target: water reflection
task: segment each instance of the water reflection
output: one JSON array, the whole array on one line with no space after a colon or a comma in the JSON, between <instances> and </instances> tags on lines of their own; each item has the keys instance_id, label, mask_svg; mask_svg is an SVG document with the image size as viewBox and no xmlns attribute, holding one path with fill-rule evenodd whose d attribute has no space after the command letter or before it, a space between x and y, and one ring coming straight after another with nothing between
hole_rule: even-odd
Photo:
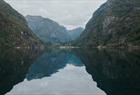
<instances>
[{"instance_id":1,"label":"water reflection","mask_svg":"<svg viewBox=\"0 0 140 95\"><path fill-rule=\"evenodd\" d=\"M18 73L23 76L21 81L22 81L24 77L24 81L16 85L15 84L19 82L17 82L12 85L15 85L13 89L5 95L134 95L140 95L140 54L137 50L137 52L132 52L117 50L95 50L97 49L88 50L80 49L74 50L68 51L70 50L61 50L55 49L53 50L49 50L45 52L35 60L34 59L34 63L27 66L25 71ZM26 62L22 59L21 63ZM19 68L22 70L23 66ZM16 77L20 75L15 75Z\"/></svg>"},{"instance_id":2,"label":"water reflection","mask_svg":"<svg viewBox=\"0 0 140 95\"><path fill-rule=\"evenodd\" d=\"M10 50L0 49L0 95L3 95L9 91L13 88L13 86L22 81L23 81L26 76L26 74L28 70L28 69L33 62L33 59L36 58L39 53L40 52L26 51L28 50L23 51L13 50L15 49Z\"/></svg>"},{"instance_id":3,"label":"water reflection","mask_svg":"<svg viewBox=\"0 0 140 95\"><path fill-rule=\"evenodd\" d=\"M59 69L63 69L67 64L71 64L77 66L83 66L83 64L79 58L72 53L68 51L60 50L50 50L46 52L36 60L34 64L30 67L29 72L27 75L27 79L29 80L33 79L42 78L46 76L50 76L54 73L58 72Z\"/></svg>"},{"instance_id":4,"label":"water reflection","mask_svg":"<svg viewBox=\"0 0 140 95\"><path fill-rule=\"evenodd\" d=\"M38 79L30 81L25 80L25 81L15 86L13 90L9 93L6 95L106 95L105 93L98 88L97 87L95 81L94 83L91 76L87 74L84 67L76 67L72 65L68 64L64 69L59 70L59 72L54 74L50 77L45 77L41 79Z\"/></svg>"},{"instance_id":5,"label":"water reflection","mask_svg":"<svg viewBox=\"0 0 140 95\"><path fill-rule=\"evenodd\" d=\"M91 75L90 75L86 72L84 64L81 62L80 58L76 56L73 52L69 51L61 50L50 50L46 52L35 61L35 63L30 66L26 79L21 83L20 83L17 85L8 93L5 95L94 95L92 94L99 95L106 95L103 91L98 88L96 82L93 82Z\"/></svg>"},{"instance_id":6,"label":"water reflection","mask_svg":"<svg viewBox=\"0 0 140 95\"><path fill-rule=\"evenodd\" d=\"M94 81L96 81L98 85L98 87L105 91L107 94L108 95L140 95L140 52L136 51L137 52L132 52L117 50L95 50L91 51L93 52L89 51L82 52L76 51L79 52L79 56L81 56L81 60L83 61L86 66L86 70L92 75Z\"/></svg>"}]
</instances>

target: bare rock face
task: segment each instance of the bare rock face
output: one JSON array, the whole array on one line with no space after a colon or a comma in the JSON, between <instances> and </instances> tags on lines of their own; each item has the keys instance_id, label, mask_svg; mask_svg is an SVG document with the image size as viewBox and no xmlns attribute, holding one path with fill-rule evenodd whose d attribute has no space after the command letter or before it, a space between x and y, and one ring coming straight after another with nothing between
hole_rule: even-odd
<instances>
[{"instance_id":1,"label":"bare rock face","mask_svg":"<svg viewBox=\"0 0 140 95\"><path fill-rule=\"evenodd\" d=\"M82 45L84 44L85 45L95 46L95 47L100 45L118 47L127 47L131 45L132 46L140 46L140 1L138 0L109 0L99 8L93 15L93 16L88 23L87 22L86 28L81 36L82 37L78 40L82 40L83 43L79 43Z\"/></svg>"}]
</instances>

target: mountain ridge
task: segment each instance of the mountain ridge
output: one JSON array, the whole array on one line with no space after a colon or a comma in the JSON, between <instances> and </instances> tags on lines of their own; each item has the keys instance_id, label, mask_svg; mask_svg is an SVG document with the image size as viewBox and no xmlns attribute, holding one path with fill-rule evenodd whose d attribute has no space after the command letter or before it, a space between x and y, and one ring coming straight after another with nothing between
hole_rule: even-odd
<instances>
[{"instance_id":1,"label":"mountain ridge","mask_svg":"<svg viewBox=\"0 0 140 95\"><path fill-rule=\"evenodd\" d=\"M79 37L82 31L82 28L77 28L72 30L68 30L63 26L59 24L53 20L49 19L50 18L45 18L41 16L34 16L29 15L25 17L27 18L26 19L27 21L29 26L32 30L40 39L46 43L67 43L71 41L77 39L75 38Z\"/></svg>"}]
</instances>

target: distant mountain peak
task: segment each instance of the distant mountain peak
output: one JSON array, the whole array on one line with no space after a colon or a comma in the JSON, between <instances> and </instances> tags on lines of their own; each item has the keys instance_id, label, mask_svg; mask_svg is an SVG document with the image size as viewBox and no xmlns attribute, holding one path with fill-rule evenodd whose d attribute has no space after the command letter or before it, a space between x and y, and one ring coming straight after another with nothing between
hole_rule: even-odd
<instances>
[{"instance_id":1,"label":"distant mountain peak","mask_svg":"<svg viewBox=\"0 0 140 95\"><path fill-rule=\"evenodd\" d=\"M52 20L48 18L45 18L41 16L32 16L28 15L27 17L26 15L26 19L29 25L29 26L40 39L46 43L63 43L68 42L75 39L80 36L80 35L83 30L83 28L79 27L75 29L71 30L68 30L63 26ZM73 33L70 33L71 32Z\"/></svg>"}]
</instances>

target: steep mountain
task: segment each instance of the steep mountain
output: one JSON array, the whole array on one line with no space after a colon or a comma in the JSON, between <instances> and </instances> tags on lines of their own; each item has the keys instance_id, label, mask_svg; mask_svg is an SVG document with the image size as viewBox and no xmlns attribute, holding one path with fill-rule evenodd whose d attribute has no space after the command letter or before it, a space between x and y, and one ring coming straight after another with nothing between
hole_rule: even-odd
<instances>
[{"instance_id":1,"label":"steep mountain","mask_svg":"<svg viewBox=\"0 0 140 95\"><path fill-rule=\"evenodd\" d=\"M98 46L102 46L119 47L132 47L138 48L140 45L140 1L138 0L124 0L126 1L120 0L109 0L99 8L93 15L93 16L87 24L85 29L78 42L83 42L78 44L85 45L94 46L94 47Z\"/></svg>"},{"instance_id":2,"label":"steep mountain","mask_svg":"<svg viewBox=\"0 0 140 95\"><path fill-rule=\"evenodd\" d=\"M26 22L26 21L22 15L21 15L16 11L9 5L4 1L2 0L0 0L0 47L8 47L12 48L16 47L21 48L28 48L32 49L39 48L41 45L40 41L37 38L33 33L32 35L32 32L28 26Z\"/></svg>"},{"instance_id":3,"label":"steep mountain","mask_svg":"<svg viewBox=\"0 0 140 95\"><path fill-rule=\"evenodd\" d=\"M52 20L48 19L49 18L44 18L40 16L27 16L26 18L28 22L29 26L33 31L40 39L46 43L49 42L57 43L60 42L66 42L70 40L69 36L65 27L62 26Z\"/></svg>"},{"instance_id":4,"label":"steep mountain","mask_svg":"<svg viewBox=\"0 0 140 95\"><path fill-rule=\"evenodd\" d=\"M71 40L75 40L80 37L80 36L84 29L81 27L79 27L72 30L69 30L68 32L70 36Z\"/></svg>"},{"instance_id":5,"label":"steep mountain","mask_svg":"<svg viewBox=\"0 0 140 95\"><path fill-rule=\"evenodd\" d=\"M75 39L80 36L80 35L83 30L82 28L78 28L73 30L68 30L63 26L60 25L56 22L50 19L41 17L42 16L28 16L30 15L26 16L26 20L27 20L29 26L32 30L43 42L48 43L63 43L71 41Z\"/></svg>"}]
</instances>

